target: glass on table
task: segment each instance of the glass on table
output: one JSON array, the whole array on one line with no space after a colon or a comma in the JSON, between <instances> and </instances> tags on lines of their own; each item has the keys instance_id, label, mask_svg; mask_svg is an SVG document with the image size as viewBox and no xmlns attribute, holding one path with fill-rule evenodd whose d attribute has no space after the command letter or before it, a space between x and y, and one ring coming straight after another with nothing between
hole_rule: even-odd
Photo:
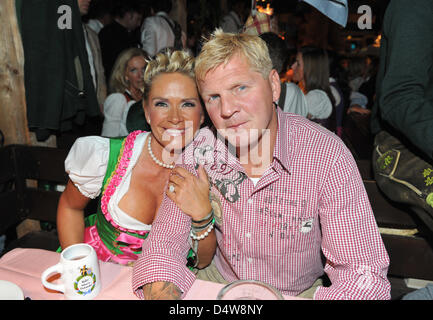
<instances>
[{"instance_id":1,"label":"glass on table","mask_svg":"<svg viewBox=\"0 0 433 320\"><path fill-rule=\"evenodd\" d=\"M222 288L217 296L217 300L284 300L282 294L276 289L270 285L267 284L260 281L252 280L239 280L231 283Z\"/></svg>"}]
</instances>

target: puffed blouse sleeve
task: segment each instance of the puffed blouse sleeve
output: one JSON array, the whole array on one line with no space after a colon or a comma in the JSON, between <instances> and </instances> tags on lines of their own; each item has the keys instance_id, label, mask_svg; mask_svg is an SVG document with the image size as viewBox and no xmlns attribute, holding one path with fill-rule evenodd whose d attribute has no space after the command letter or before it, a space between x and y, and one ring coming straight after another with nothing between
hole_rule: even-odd
<instances>
[{"instance_id":1,"label":"puffed blouse sleeve","mask_svg":"<svg viewBox=\"0 0 433 320\"><path fill-rule=\"evenodd\" d=\"M99 196L105 175L109 158L109 152L110 144L109 139L97 136L86 137L78 138L73 145L65 161L65 170L68 174L70 179L83 195L89 198L93 199Z\"/></svg>"}]
</instances>

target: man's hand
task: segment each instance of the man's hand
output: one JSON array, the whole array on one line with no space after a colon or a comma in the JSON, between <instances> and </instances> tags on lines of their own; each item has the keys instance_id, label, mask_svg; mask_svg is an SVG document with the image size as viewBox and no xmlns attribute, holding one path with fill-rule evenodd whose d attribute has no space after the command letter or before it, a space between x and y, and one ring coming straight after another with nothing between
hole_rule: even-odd
<instances>
[{"instance_id":1,"label":"man's hand","mask_svg":"<svg viewBox=\"0 0 433 320\"><path fill-rule=\"evenodd\" d=\"M147 300L179 300L181 296L181 291L177 287L177 286L172 283L168 282L153 282L142 287L143 291L144 299Z\"/></svg>"}]
</instances>

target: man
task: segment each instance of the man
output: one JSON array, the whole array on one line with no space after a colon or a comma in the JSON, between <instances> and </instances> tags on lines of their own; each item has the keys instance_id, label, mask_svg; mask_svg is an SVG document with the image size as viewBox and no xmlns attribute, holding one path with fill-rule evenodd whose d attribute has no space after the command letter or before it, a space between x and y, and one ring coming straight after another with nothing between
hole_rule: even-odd
<instances>
[{"instance_id":1,"label":"man","mask_svg":"<svg viewBox=\"0 0 433 320\"><path fill-rule=\"evenodd\" d=\"M231 9L228 14L221 19L220 28L222 28L224 32L231 33L237 33L241 31L244 25L246 19L248 15L248 6L246 0L236 0L231 3Z\"/></svg>"},{"instance_id":2,"label":"man","mask_svg":"<svg viewBox=\"0 0 433 320\"><path fill-rule=\"evenodd\" d=\"M156 0L151 3L151 8L154 15L145 19L141 28L141 40L142 48L148 55L152 57L163 50L169 48L174 48L176 42L182 42L182 32L178 23L172 20L168 15L172 8L172 4L171 0ZM176 49L180 49L184 45L180 43Z\"/></svg>"},{"instance_id":3,"label":"man","mask_svg":"<svg viewBox=\"0 0 433 320\"><path fill-rule=\"evenodd\" d=\"M391 1L384 16L383 31L380 52L380 63L376 85L376 101L372 111L372 132L375 136L375 149L373 153L373 167L375 174L375 178L381 190L392 200L414 206L419 218L426 224L431 233L426 236L433 236L433 94L433 39L430 34L433 27L433 2L428 0L417 1L416 6L408 0Z\"/></svg>"},{"instance_id":4,"label":"man","mask_svg":"<svg viewBox=\"0 0 433 320\"><path fill-rule=\"evenodd\" d=\"M83 28L86 47L86 50L88 55L90 70L98 101L101 112L103 111L103 106L105 99L107 95L107 89L104 68L102 62L101 50L97 33L93 30L86 24L83 24ZM83 16L88 13L91 0L78 0L78 5L81 16Z\"/></svg>"},{"instance_id":5,"label":"man","mask_svg":"<svg viewBox=\"0 0 433 320\"><path fill-rule=\"evenodd\" d=\"M281 85L281 92L279 100L277 104L284 112L288 112L298 114L306 117L308 113L305 96L299 86L292 82L283 82ZM260 35L260 37L266 42L271 60L273 63L273 67L280 75L285 73L289 56L289 51L285 42L276 34L272 32L267 32Z\"/></svg>"},{"instance_id":6,"label":"man","mask_svg":"<svg viewBox=\"0 0 433 320\"><path fill-rule=\"evenodd\" d=\"M135 32L141 23L142 15L140 6L131 0L126 0L118 3L118 4L114 10L114 21L109 25L103 28L99 33L99 38L102 54L103 63L107 80L108 81L111 75L111 71L118 56L123 50L134 47L140 47L139 33Z\"/></svg>"},{"instance_id":7,"label":"man","mask_svg":"<svg viewBox=\"0 0 433 320\"><path fill-rule=\"evenodd\" d=\"M390 299L390 285L386 277L389 264L389 258L382 241L357 166L350 152L339 138L322 127L301 116L282 112L275 104L280 94L280 79L272 64L265 42L256 36L244 34L226 34L218 29L205 44L196 62L195 70L199 89L209 115L218 132L217 138L212 140L203 129L184 152L187 163L194 154L194 162L178 165L195 173L194 163L203 165L212 184L211 196L216 198L215 226L208 234L215 232L218 244L212 264L197 274L201 277L225 283L241 279L253 279L271 284L284 294L295 296L300 294L317 299ZM179 298L187 292L195 279L194 274L184 267L191 226L191 221L165 196L153 225L152 231L143 246L143 253L134 266L133 289L140 298ZM321 285L320 278L326 272L332 284L328 288ZM167 188L176 196L179 186ZM326 266L322 265L321 252L326 257ZM176 173L181 173L181 169L175 168Z\"/></svg>"},{"instance_id":8,"label":"man","mask_svg":"<svg viewBox=\"0 0 433 320\"><path fill-rule=\"evenodd\" d=\"M111 2L106 0L98 0L92 8L89 14L91 17L87 23L90 28L98 34L102 28L112 23L113 19L112 14Z\"/></svg>"}]
</instances>

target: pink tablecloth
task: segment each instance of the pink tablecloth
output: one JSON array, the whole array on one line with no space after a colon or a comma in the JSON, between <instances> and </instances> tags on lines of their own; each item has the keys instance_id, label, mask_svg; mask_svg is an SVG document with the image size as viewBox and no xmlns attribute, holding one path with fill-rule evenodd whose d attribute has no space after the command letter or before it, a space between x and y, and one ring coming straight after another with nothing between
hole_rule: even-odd
<instances>
[{"instance_id":1,"label":"pink tablecloth","mask_svg":"<svg viewBox=\"0 0 433 320\"><path fill-rule=\"evenodd\" d=\"M49 267L58 263L61 254L49 251L37 249L14 249L3 256L0 260L0 280L6 280L15 283L23 290L25 297L29 297L33 300L63 300L64 297L62 293L46 289L42 284L40 278L43 271ZM112 263L100 262L102 289L96 300L136 300L138 299L132 291L131 284L132 268ZM224 285L206 281L196 280L184 299L187 300L215 300L219 291ZM284 296L287 300L298 299L294 297Z\"/></svg>"}]
</instances>

